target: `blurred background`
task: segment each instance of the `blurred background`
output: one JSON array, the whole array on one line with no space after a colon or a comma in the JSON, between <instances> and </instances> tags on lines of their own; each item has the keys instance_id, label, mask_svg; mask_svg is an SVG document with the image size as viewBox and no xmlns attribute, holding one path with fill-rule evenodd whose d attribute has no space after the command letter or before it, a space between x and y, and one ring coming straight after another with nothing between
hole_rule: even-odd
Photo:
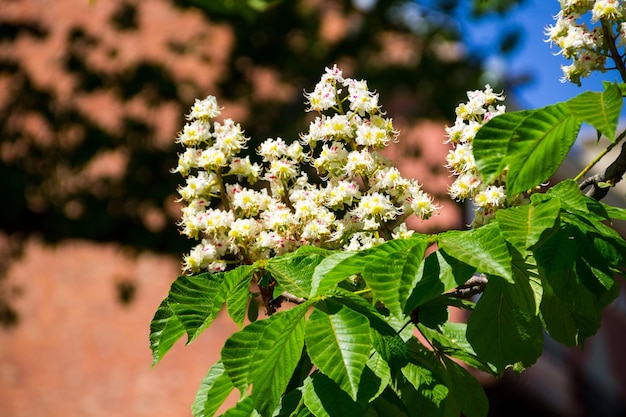
<instances>
[{"instance_id":1,"label":"blurred background","mask_svg":"<svg viewBox=\"0 0 626 417\"><path fill-rule=\"evenodd\" d=\"M178 163L174 139L193 100L214 94L223 108L223 116L235 119L256 142L278 135L289 142L309 127L302 92L311 91L325 68L337 63L348 77L368 79L368 85L379 92L383 108L401 131L400 142L386 152L406 176L417 178L443 207L441 216L410 225L424 233L464 227L469 221L466 208L450 201L444 193L450 180L445 166L444 125L453 123L456 104L466 100L466 90L482 89L486 83L507 93L509 109L535 105L532 90L540 85L543 65L558 68L558 62L528 62L528 23L537 24L536 8L545 9L545 1L488 0L440 1L377 0L95 0L0 0L0 293L0 417L45 416L187 416L203 375L217 358L223 341L236 327L223 316L190 347L181 342L152 370L148 338L149 322L180 270L180 256L192 246L174 226L179 214L175 191L180 178L168 172ZM624 397L626 300L623 296L607 310L607 324L582 352L546 343L546 355L520 378L508 374L502 381L482 379L491 398L491 415L584 416L625 415ZM548 13L539 27L552 22Z\"/></svg>"}]
</instances>

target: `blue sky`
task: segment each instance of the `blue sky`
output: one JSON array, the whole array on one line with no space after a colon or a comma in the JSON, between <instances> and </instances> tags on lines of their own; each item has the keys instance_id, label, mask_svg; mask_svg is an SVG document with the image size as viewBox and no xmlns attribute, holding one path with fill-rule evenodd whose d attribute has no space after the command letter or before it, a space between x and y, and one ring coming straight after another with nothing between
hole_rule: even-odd
<instances>
[{"instance_id":1,"label":"blue sky","mask_svg":"<svg viewBox=\"0 0 626 417\"><path fill-rule=\"evenodd\" d=\"M602 91L602 80L616 81L617 73L609 72L599 76L583 79L581 88L571 83L562 83L558 80L563 76L559 65L568 63L559 56L553 56L559 50L545 41L544 29L546 25L554 23L553 17L560 9L559 0L526 0L524 4L510 12L504 20L484 18L477 22L471 22L461 19L461 24L466 33L472 48L479 48L486 56L490 56L489 51L498 35L503 29L512 25L522 28L525 34L520 46L508 57L502 62L495 54L491 54L495 69L507 71L513 75L527 72L534 76L534 81L525 87L513 92L518 105L523 108L537 108L569 99L584 91Z\"/></svg>"}]
</instances>

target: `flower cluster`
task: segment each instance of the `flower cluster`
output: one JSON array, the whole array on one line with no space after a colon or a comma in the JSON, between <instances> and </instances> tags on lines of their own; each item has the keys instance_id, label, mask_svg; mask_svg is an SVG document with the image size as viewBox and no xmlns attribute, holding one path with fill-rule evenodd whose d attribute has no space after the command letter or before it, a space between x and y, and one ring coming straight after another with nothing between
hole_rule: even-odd
<instances>
[{"instance_id":1,"label":"flower cluster","mask_svg":"<svg viewBox=\"0 0 626 417\"><path fill-rule=\"evenodd\" d=\"M437 208L416 180L403 178L395 167L377 152L398 138L398 134L389 118L381 111L377 94L368 89L366 82L343 77L341 70L335 66L327 69L312 93L305 93L309 110L320 113L299 140L290 143L280 138L266 139L256 150L258 162L251 162L250 154L243 156L249 141L239 124L229 119L212 122L221 113L214 96L196 101L187 117L188 121L176 140L185 147L174 171L184 176L187 184L178 188L181 199L186 202L179 225L183 234L200 242L184 258L183 269L191 274L205 270L216 272L229 268L229 264L247 264L294 250L302 245L313 245L330 249L361 250L395 237L409 237L411 233L404 222L411 214L425 220L437 212Z\"/></svg>"},{"instance_id":2,"label":"flower cluster","mask_svg":"<svg viewBox=\"0 0 626 417\"><path fill-rule=\"evenodd\" d=\"M556 54L561 54L565 58L573 62L569 65L562 65L563 75L562 82L568 81L580 85L580 79L588 76L595 70L603 72L607 70L606 63L607 57L612 56L611 48L615 51L616 45L624 45L626 41L626 9L620 0L560 0L561 10L555 17L556 23L547 27L545 31L548 41L558 46L561 50ZM612 57L618 59L622 57Z\"/></svg>"},{"instance_id":3,"label":"flower cluster","mask_svg":"<svg viewBox=\"0 0 626 417\"><path fill-rule=\"evenodd\" d=\"M462 201L471 198L476 208L487 213L504 204L506 196L503 178L493 184L483 184L475 163L472 146L473 140L480 127L493 117L505 112L505 106L496 103L504 100L502 93L494 93L490 86L486 85L484 90L471 91L467 93L468 102L459 104L456 109L456 120L454 125L446 128L448 140L453 146L446 158L447 166L456 178L449 189L449 194L454 200Z\"/></svg>"}]
</instances>

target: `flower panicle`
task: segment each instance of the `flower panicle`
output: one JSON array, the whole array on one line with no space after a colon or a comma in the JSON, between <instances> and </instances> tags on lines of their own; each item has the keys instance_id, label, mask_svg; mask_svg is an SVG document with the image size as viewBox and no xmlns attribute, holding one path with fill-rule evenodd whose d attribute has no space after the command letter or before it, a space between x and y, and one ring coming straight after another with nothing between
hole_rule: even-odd
<instances>
[{"instance_id":1,"label":"flower panicle","mask_svg":"<svg viewBox=\"0 0 626 417\"><path fill-rule=\"evenodd\" d=\"M183 258L183 270L188 273L223 271L235 265L246 264L292 251L303 245L312 245L330 249L361 250L381 243L387 238L407 238L412 232L406 228L406 219L412 214L424 220L436 214L439 208L416 180L404 178L378 151L398 140L399 133L380 108L378 94L369 90L366 81L344 77L342 70L335 66L326 70L312 92L305 93L306 109L320 113L298 140L289 142L279 137L266 139L253 151L248 150L249 141L240 125L229 119L216 122L222 111L213 95L195 102L186 117L188 121L175 140L186 149L179 154L178 165L172 172L182 174L186 183L178 188L180 198L185 204L179 224L181 233L198 242ZM316 178L308 178L312 168Z\"/></svg>"}]
</instances>

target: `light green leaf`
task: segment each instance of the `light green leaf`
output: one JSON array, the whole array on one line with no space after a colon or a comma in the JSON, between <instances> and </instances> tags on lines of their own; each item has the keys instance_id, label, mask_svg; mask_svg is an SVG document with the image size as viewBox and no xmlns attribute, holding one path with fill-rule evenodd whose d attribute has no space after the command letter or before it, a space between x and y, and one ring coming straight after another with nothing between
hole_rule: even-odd
<instances>
[{"instance_id":1,"label":"light green leaf","mask_svg":"<svg viewBox=\"0 0 626 417\"><path fill-rule=\"evenodd\" d=\"M150 345L153 357L153 366L157 364L171 348L175 343L185 332L184 328L169 306L167 297L160 304L150 324Z\"/></svg>"},{"instance_id":2,"label":"light green leaf","mask_svg":"<svg viewBox=\"0 0 626 417\"><path fill-rule=\"evenodd\" d=\"M451 231L440 234L438 242L440 247L444 249L449 255L466 263L474 267L480 272L491 275L496 275L512 282L511 259L506 241L503 236L496 221L476 229L465 231Z\"/></svg>"},{"instance_id":3,"label":"light green leaf","mask_svg":"<svg viewBox=\"0 0 626 417\"><path fill-rule=\"evenodd\" d=\"M566 102L565 103L570 112L581 122L586 122L592 126L607 137L611 142L615 142L615 134L623 101L621 91L617 84L606 82L603 83L605 90L602 92L595 92L587 91Z\"/></svg>"},{"instance_id":4,"label":"light green leaf","mask_svg":"<svg viewBox=\"0 0 626 417\"><path fill-rule=\"evenodd\" d=\"M473 142L473 153L476 160L476 164L486 183L492 182L501 174L505 167L509 167L507 175L507 191L509 195L514 195L533 188L549 179L561 164L576 139L581 124L571 114L565 104L560 103L542 108L502 114L492 119L479 130Z\"/></svg>"},{"instance_id":5,"label":"light green leaf","mask_svg":"<svg viewBox=\"0 0 626 417\"><path fill-rule=\"evenodd\" d=\"M542 201L546 201L550 199L558 199L560 202L563 209L570 211L577 211L585 213L589 213L585 196L581 192L577 183L571 179L560 182L543 194L533 194L531 197L531 202L536 204Z\"/></svg>"},{"instance_id":6,"label":"light green leaf","mask_svg":"<svg viewBox=\"0 0 626 417\"><path fill-rule=\"evenodd\" d=\"M336 252L323 260L315 269L311 279L311 298L323 294L333 289L339 283L352 275L361 273L365 265L365 261L361 252Z\"/></svg>"},{"instance_id":7,"label":"light green leaf","mask_svg":"<svg viewBox=\"0 0 626 417\"><path fill-rule=\"evenodd\" d=\"M226 341L222 349L221 354L223 364L235 387L244 395L251 382L250 375L254 369L251 366L254 356L258 349L261 338L267 326L272 318L252 323L241 330L231 335Z\"/></svg>"},{"instance_id":8,"label":"light green leaf","mask_svg":"<svg viewBox=\"0 0 626 417\"><path fill-rule=\"evenodd\" d=\"M242 273L238 275L231 275L233 278L230 290L228 291L226 301L227 312L234 322L241 328L246 314L246 309L250 296L250 285L252 278L252 271L246 271L242 270Z\"/></svg>"},{"instance_id":9,"label":"light green leaf","mask_svg":"<svg viewBox=\"0 0 626 417\"><path fill-rule=\"evenodd\" d=\"M315 247L305 246L293 252L268 260L265 267L282 288L290 293L299 297L308 298L311 291L312 276L316 268L322 260L326 258L332 252Z\"/></svg>"},{"instance_id":10,"label":"light green leaf","mask_svg":"<svg viewBox=\"0 0 626 417\"><path fill-rule=\"evenodd\" d=\"M203 379L200 387L196 395L194 403L192 405L192 412L194 417L212 417L234 388L234 387L221 362L217 362L208 372Z\"/></svg>"},{"instance_id":11,"label":"light green leaf","mask_svg":"<svg viewBox=\"0 0 626 417\"><path fill-rule=\"evenodd\" d=\"M466 282L475 272L476 268L471 266L452 257L446 253L443 249L439 249L428 256L420 266L411 293L407 300L404 310L407 314L417 307Z\"/></svg>"},{"instance_id":12,"label":"light green leaf","mask_svg":"<svg viewBox=\"0 0 626 417\"><path fill-rule=\"evenodd\" d=\"M331 310L327 313L317 308L312 313L306 326L306 347L312 362L326 375L336 382L356 402L361 375L371 352L372 346L369 334L369 322L366 317L346 307L342 307L338 309Z\"/></svg>"},{"instance_id":13,"label":"light green leaf","mask_svg":"<svg viewBox=\"0 0 626 417\"><path fill-rule=\"evenodd\" d=\"M251 382L253 386L251 397L254 401L255 407L261 415L271 415L285 391L297 365L300 360L304 344L305 316L312 303L308 302L275 314L265 321L269 322L265 327L250 365Z\"/></svg>"},{"instance_id":14,"label":"light green leaf","mask_svg":"<svg viewBox=\"0 0 626 417\"><path fill-rule=\"evenodd\" d=\"M188 336L188 343L190 343L210 325L221 309L225 299L222 289L224 282L224 273L217 273L215 274L205 273L200 275L190 276L180 276L172 285L168 298L170 308L177 317L185 329Z\"/></svg>"},{"instance_id":15,"label":"light green leaf","mask_svg":"<svg viewBox=\"0 0 626 417\"><path fill-rule=\"evenodd\" d=\"M500 225L500 229L506 240L510 243L524 256L529 248L537 243L542 235L546 230L554 227L560 212L560 201L555 199L536 205L529 205L514 207L496 211L496 219Z\"/></svg>"},{"instance_id":16,"label":"light green leaf","mask_svg":"<svg viewBox=\"0 0 626 417\"><path fill-rule=\"evenodd\" d=\"M426 248L426 240L411 240L397 239L385 243L369 250L365 256L366 265L363 269L362 277L370 288L375 298L383 303L388 310L397 318L403 318L401 298L406 299L410 285L416 276Z\"/></svg>"},{"instance_id":17,"label":"light green leaf","mask_svg":"<svg viewBox=\"0 0 626 417\"><path fill-rule=\"evenodd\" d=\"M533 364L542 352L543 339L541 322L536 314L536 310L534 294L529 282L514 274L514 283L494 276L490 277L486 288L468 321L467 338L477 354L481 359L493 364L501 374L507 366L520 362L527 366Z\"/></svg>"},{"instance_id":18,"label":"light green leaf","mask_svg":"<svg viewBox=\"0 0 626 417\"><path fill-rule=\"evenodd\" d=\"M362 406L356 402L329 377L319 372L314 372L305 382L303 389L303 395L304 403L309 410L317 417L353 416L358 417L364 415L364 410Z\"/></svg>"},{"instance_id":19,"label":"light green leaf","mask_svg":"<svg viewBox=\"0 0 626 417\"><path fill-rule=\"evenodd\" d=\"M482 387L474 376L473 376L466 370L455 362L444 356L443 358L444 364L448 372L449 382L449 388L455 401L463 413L467 417L486 417L489 409L489 401Z\"/></svg>"}]
</instances>

